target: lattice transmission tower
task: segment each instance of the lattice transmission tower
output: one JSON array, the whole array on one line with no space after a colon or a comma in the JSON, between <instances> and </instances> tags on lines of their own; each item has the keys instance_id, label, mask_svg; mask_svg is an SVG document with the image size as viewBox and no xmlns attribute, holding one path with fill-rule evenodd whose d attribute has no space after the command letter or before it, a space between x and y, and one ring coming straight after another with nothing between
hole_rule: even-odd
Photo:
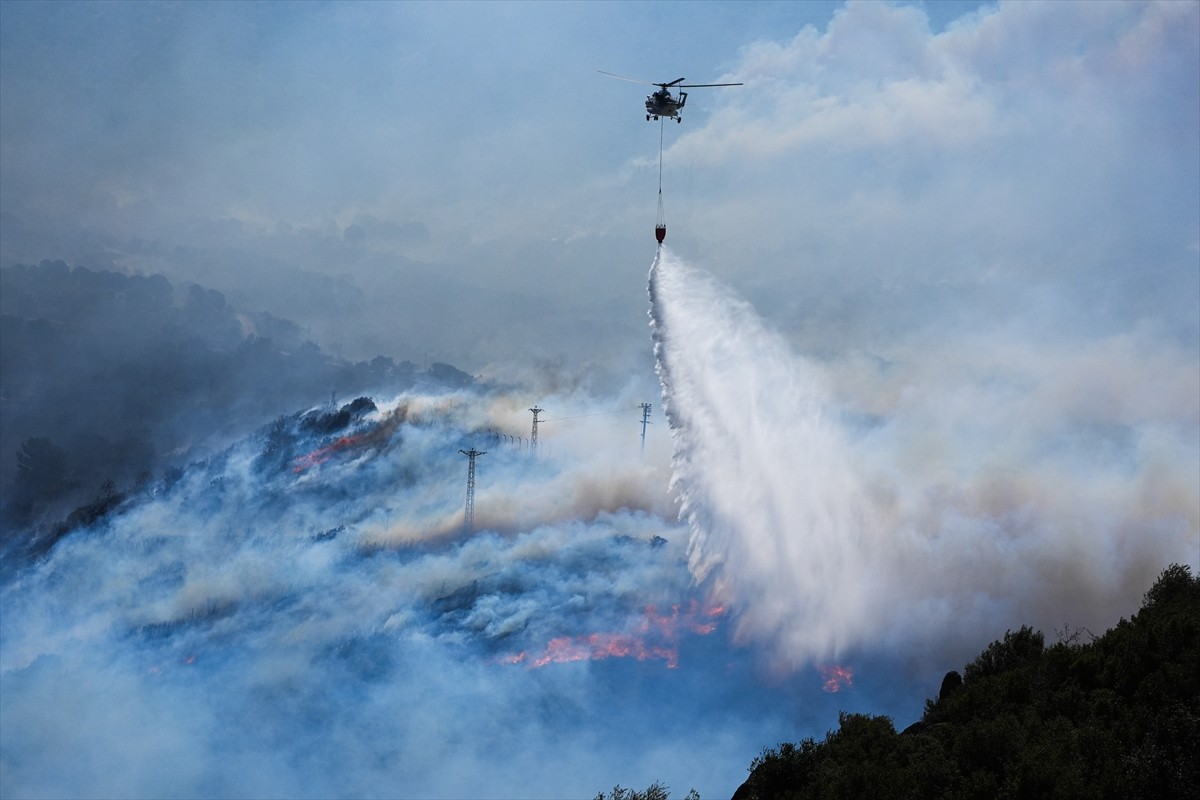
<instances>
[{"instance_id":1,"label":"lattice transmission tower","mask_svg":"<svg viewBox=\"0 0 1200 800\"><path fill-rule=\"evenodd\" d=\"M530 456L535 458L537 453L538 433L538 414L545 410L535 406L529 409L533 414L533 417L530 444Z\"/></svg>"},{"instance_id":2,"label":"lattice transmission tower","mask_svg":"<svg viewBox=\"0 0 1200 800\"><path fill-rule=\"evenodd\" d=\"M644 458L645 441L646 437L646 426L652 424L649 419L651 411L651 403L641 403L640 406L642 410L642 418L641 423L642 427L641 438L641 454Z\"/></svg>"},{"instance_id":3,"label":"lattice transmission tower","mask_svg":"<svg viewBox=\"0 0 1200 800\"><path fill-rule=\"evenodd\" d=\"M469 451L460 449L460 453L468 456L469 461L464 518L464 528L467 533L473 532L474 520L475 463L476 457L486 454L486 450L481 452L472 447Z\"/></svg>"}]
</instances>

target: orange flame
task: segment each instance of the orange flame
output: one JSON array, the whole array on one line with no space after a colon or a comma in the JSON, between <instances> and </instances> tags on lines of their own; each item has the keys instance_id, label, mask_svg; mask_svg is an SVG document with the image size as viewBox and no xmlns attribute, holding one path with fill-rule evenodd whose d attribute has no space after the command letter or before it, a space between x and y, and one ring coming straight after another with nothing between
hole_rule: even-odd
<instances>
[{"instance_id":1,"label":"orange flame","mask_svg":"<svg viewBox=\"0 0 1200 800\"><path fill-rule=\"evenodd\" d=\"M633 657L640 661L651 659L665 659L669 669L678 666L678 653L674 647L648 645L640 639L629 634L597 633L579 637L557 637L548 643L543 654L530 663L534 667L541 667L551 663L566 663L584 660L601 660L613 657Z\"/></svg>"},{"instance_id":2,"label":"orange flame","mask_svg":"<svg viewBox=\"0 0 1200 800\"><path fill-rule=\"evenodd\" d=\"M585 660L632 657L640 661L660 659L665 661L668 669L678 667L678 642L682 632L687 631L704 636L715 630L717 624L715 620L724 614L724 607L716 606L702 610L696 601L692 600L685 609L679 604L672 605L670 614L659 613L657 606L646 606L632 633L604 632L585 635L556 637L548 642L541 654L531 659L525 651L501 658L500 663L510 664L527 663L530 668L539 668L551 663L567 663Z\"/></svg>"},{"instance_id":3,"label":"orange flame","mask_svg":"<svg viewBox=\"0 0 1200 800\"><path fill-rule=\"evenodd\" d=\"M361 437L357 436L349 436L339 438L329 445L294 459L293 472L299 473L328 461L341 450L356 443Z\"/></svg>"},{"instance_id":4,"label":"orange flame","mask_svg":"<svg viewBox=\"0 0 1200 800\"><path fill-rule=\"evenodd\" d=\"M853 668L835 664L819 667L819 671L824 682L823 690L834 694L844 688L852 686L853 674Z\"/></svg>"}]
</instances>

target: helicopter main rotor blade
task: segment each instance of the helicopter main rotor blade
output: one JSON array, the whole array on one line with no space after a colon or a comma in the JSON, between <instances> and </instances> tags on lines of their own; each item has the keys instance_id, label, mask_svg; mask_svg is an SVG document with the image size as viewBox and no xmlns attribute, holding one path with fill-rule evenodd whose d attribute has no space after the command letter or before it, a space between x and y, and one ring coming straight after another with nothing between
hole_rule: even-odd
<instances>
[{"instance_id":1,"label":"helicopter main rotor blade","mask_svg":"<svg viewBox=\"0 0 1200 800\"><path fill-rule=\"evenodd\" d=\"M680 84L678 88L694 88L715 87L738 86L744 85L742 83L737 83L702 84Z\"/></svg>"},{"instance_id":2,"label":"helicopter main rotor blade","mask_svg":"<svg viewBox=\"0 0 1200 800\"><path fill-rule=\"evenodd\" d=\"M656 84L664 88L675 86L682 83L687 78L680 78L668 83Z\"/></svg>"},{"instance_id":3,"label":"helicopter main rotor blade","mask_svg":"<svg viewBox=\"0 0 1200 800\"><path fill-rule=\"evenodd\" d=\"M641 80L619 75L601 70L596 70L600 73L615 78L637 83L648 85L655 85L660 86L663 85L653 82Z\"/></svg>"}]
</instances>

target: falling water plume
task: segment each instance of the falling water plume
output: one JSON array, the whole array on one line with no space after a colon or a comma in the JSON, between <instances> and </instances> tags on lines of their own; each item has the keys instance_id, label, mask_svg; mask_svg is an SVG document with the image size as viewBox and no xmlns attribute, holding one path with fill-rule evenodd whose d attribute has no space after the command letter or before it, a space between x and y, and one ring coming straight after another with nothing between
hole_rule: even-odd
<instances>
[{"instance_id":1,"label":"falling water plume","mask_svg":"<svg viewBox=\"0 0 1200 800\"><path fill-rule=\"evenodd\" d=\"M943 662L965 655L980 636L1001 636L1007 626L1107 626L1137 600L1136 591L1169 563L1194 560L1197 531L1194 444L1165 453L1152 426L1131 427L1138 452L1134 470L1095 451L1081 470L1035 427L995 429L986 413L958 415L956 430L929 424L955 410L942 391L920 384L920 355L892 369L889 379L907 384L904 401L862 429L834 402L833 381L839 362L820 363L799 354L777 333L767 328L750 305L661 246L649 272L650 317L659 378L673 445L671 488L690 529L687 556L691 575L726 606L738 641L762 645L779 669L844 662L846 654L888 651L894 656ZM957 468L946 471L922 452L953 452ZM1021 447L1024 458L1014 461L1005 455ZM962 391L977 390L967 373ZM1079 420L1069 416L1061 424L1079 426Z\"/></svg>"},{"instance_id":2,"label":"falling water plume","mask_svg":"<svg viewBox=\"0 0 1200 800\"><path fill-rule=\"evenodd\" d=\"M732 296L711 278L690 268L662 247L650 273L651 322L664 406L675 446L672 485L690 527L689 566L697 580L709 579L735 609L738 636L777 641L781 656L794 663L836 656L843 647L872 632L867 597L882 542L870 539L863 494L838 427L832 422L828 387L819 366L796 356L781 337L765 328L749 304Z\"/></svg>"}]
</instances>

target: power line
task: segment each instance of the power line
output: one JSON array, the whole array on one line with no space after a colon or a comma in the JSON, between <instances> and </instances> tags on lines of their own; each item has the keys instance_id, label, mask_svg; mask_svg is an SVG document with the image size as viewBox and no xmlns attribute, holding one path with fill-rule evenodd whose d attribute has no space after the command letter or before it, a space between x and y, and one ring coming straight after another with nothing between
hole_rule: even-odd
<instances>
[{"instance_id":1,"label":"power line","mask_svg":"<svg viewBox=\"0 0 1200 800\"><path fill-rule=\"evenodd\" d=\"M543 413L545 409L535 406L529 409L533 416L529 446L530 455L536 457L538 444L538 431L539 423L557 422L574 420L599 416L607 416L626 413L630 407L626 407L612 410L553 418L539 418L539 414ZM637 406L642 412L641 426L642 453L644 456L646 425L653 424L649 419L652 407L650 403L642 403ZM509 437L505 434L493 432L493 436L497 438L502 437L519 439L519 437Z\"/></svg>"},{"instance_id":2,"label":"power line","mask_svg":"<svg viewBox=\"0 0 1200 800\"><path fill-rule=\"evenodd\" d=\"M542 419L541 423L570 420L588 417L617 414L624 413L628 408L617 409L617 410L576 415L565 417Z\"/></svg>"}]
</instances>

